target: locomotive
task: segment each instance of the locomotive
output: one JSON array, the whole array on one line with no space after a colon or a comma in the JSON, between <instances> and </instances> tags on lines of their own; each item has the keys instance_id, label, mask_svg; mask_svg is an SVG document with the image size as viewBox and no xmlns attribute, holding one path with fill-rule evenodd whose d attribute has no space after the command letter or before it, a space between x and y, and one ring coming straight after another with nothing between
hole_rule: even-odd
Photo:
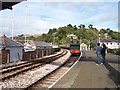
<instances>
[{"instance_id":1,"label":"locomotive","mask_svg":"<svg viewBox=\"0 0 120 90\"><path fill-rule=\"evenodd\" d=\"M80 50L80 45L79 41L75 40L71 40L73 41L70 41L70 46L69 50L70 48L70 53L73 55L80 55L81 51Z\"/></svg>"}]
</instances>

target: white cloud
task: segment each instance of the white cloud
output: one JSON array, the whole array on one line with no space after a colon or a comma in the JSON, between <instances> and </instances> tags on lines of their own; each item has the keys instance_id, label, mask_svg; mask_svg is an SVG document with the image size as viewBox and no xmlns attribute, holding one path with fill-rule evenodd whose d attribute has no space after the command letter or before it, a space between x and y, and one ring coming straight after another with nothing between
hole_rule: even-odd
<instances>
[{"instance_id":1,"label":"white cloud","mask_svg":"<svg viewBox=\"0 0 120 90\"><path fill-rule=\"evenodd\" d=\"M50 28L58 27L58 25L55 25L48 22L40 19L36 17L31 16L27 17L27 19L26 21L26 17L14 17L14 25L13 32L14 30L14 35L25 34L37 34L40 33L38 34L47 33ZM2 19L4 19L2 23L2 24L0 24L1 25L2 25L1 28L2 32L1 30L0 34L7 34L9 36L13 35L12 34L12 19L11 18L6 16L7 17L2 17Z\"/></svg>"},{"instance_id":2,"label":"white cloud","mask_svg":"<svg viewBox=\"0 0 120 90\"><path fill-rule=\"evenodd\" d=\"M101 3L93 2L95 3L88 2L90 3L82 2L77 3L75 2L66 2L68 3L62 2L54 2L48 3L42 2L37 3L36 1L32 2L29 2L34 0L28 0L27 5L25 2L18 5L14 6L15 15L14 28L14 35L25 34L32 34L43 33L47 33L50 28L56 28L60 26L64 26L70 23L76 25L74 24L78 25L82 23L83 24L92 24L97 27L108 27L110 26L114 28L114 26L115 28L117 23L116 23L118 16L116 15L118 15L116 11L111 4ZM6 13L1 17L0 16L0 20L1 21L2 18L2 23L0 21L0 23L0 27L2 31L0 33L2 33L2 32L6 34L11 35L12 27L12 18L9 17L13 14L9 15L9 10L4 10L6 11L1 11ZM28 7L27 9L28 9L27 15L25 9L26 11L25 5L29 6ZM26 18L27 16L27 21L25 23ZM12 12L12 11L10 12L11 14Z\"/></svg>"},{"instance_id":3,"label":"white cloud","mask_svg":"<svg viewBox=\"0 0 120 90\"><path fill-rule=\"evenodd\" d=\"M93 16L91 17L86 19L86 21L98 22L102 23L107 22L113 21L111 22L117 23L118 16L119 15L115 14L110 13L112 14L108 13L102 13L95 16Z\"/></svg>"}]
</instances>

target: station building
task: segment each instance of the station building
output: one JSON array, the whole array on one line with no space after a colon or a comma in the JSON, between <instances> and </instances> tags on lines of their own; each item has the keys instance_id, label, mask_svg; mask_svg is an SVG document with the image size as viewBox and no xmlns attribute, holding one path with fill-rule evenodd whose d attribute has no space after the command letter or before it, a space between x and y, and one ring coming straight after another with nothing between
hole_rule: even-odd
<instances>
[{"instance_id":1,"label":"station building","mask_svg":"<svg viewBox=\"0 0 120 90\"><path fill-rule=\"evenodd\" d=\"M22 56L23 53L22 52L24 48L24 46L20 43L16 42L9 38L4 35L0 37L0 46L2 61L2 63L8 63L17 61L21 61L23 59Z\"/></svg>"}]
</instances>

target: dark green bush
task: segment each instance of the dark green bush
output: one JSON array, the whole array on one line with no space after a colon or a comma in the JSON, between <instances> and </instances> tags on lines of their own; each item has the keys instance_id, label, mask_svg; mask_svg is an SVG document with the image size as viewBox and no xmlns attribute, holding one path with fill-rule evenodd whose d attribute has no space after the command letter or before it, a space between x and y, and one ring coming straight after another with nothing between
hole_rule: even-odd
<instances>
[{"instance_id":1,"label":"dark green bush","mask_svg":"<svg viewBox=\"0 0 120 90\"><path fill-rule=\"evenodd\" d=\"M57 52L60 51L60 48L53 48L53 50L52 48L53 52Z\"/></svg>"},{"instance_id":2,"label":"dark green bush","mask_svg":"<svg viewBox=\"0 0 120 90\"><path fill-rule=\"evenodd\" d=\"M120 55L120 48L116 50L116 55Z\"/></svg>"},{"instance_id":3,"label":"dark green bush","mask_svg":"<svg viewBox=\"0 0 120 90\"><path fill-rule=\"evenodd\" d=\"M107 52L110 53L117 55L120 55L120 48L118 49L107 49Z\"/></svg>"}]
</instances>

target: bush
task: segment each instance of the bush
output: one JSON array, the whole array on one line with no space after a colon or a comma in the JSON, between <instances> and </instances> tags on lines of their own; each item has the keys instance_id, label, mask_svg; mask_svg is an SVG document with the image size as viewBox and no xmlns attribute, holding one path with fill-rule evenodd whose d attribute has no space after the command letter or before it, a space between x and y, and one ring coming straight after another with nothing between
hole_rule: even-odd
<instances>
[{"instance_id":1,"label":"bush","mask_svg":"<svg viewBox=\"0 0 120 90\"><path fill-rule=\"evenodd\" d=\"M116 54L119 55L120 55L120 48L116 50Z\"/></svg>"},{"instance_id":2,"label":"bush","mask_svg":"<svg viewBox=\"0 0 120 90\"><path fill-rule=\"evenodd\" d=\"M53 52L57 52L60 51L60 48L53 48L53 50L52 48Z\"/></svg>"},{"instance_id":3,"label":"bush","mask_svg":"<svg viewBox=\"0 0 120 90\"><path fill-rule=\"evenodd\" d=\"M107 49L107 52L110 53L117 55L120 55L120 48L118 49Z\"/></svg>"}]
</instances>

